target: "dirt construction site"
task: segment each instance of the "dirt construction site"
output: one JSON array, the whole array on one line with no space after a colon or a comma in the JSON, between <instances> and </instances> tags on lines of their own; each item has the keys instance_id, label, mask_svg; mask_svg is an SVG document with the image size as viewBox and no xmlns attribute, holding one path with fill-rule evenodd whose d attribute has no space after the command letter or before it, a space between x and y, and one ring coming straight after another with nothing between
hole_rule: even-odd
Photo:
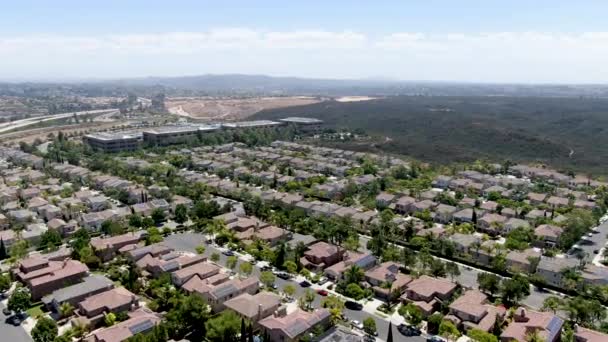
<instances>
[{"instance_id":1,"label":"dirt construction site","mask_svg":"<svg viewBox=\"0 0 608 342\"><path fill-rule=\"evenodd\" d=\"M198 97L179 97L166 99L165 105L169 112L173 114L206 121L230 121L241 120L262 110L289 107L293 106L306 105L321 102L323 99L313 97L293 96L291 97L274 97L236 98Z\"/></svg>"}]
</instances>

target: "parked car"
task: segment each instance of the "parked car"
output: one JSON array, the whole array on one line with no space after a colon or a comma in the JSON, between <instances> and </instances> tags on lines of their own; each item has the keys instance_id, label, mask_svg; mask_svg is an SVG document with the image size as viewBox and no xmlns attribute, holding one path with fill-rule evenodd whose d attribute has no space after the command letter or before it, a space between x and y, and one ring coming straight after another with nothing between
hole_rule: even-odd
<instances>
[{"instance_id":1,"label":"parked car","mask_svg":"<svg viewBox=\"0 0 608 342\"><path fill-rule=\"evenodd\" d=\"M282 279L287 280L291 278L290 274L286 272L277 272L276 275L277 277Z\"/></svg>"},{"instance_id":2,"label":"parked car","mask_svg":"<svg viewBox=\"0 0 608 342\"><path fill-rule=\"evenodd\" d=\"M221 253L224 254L226 256L234 256L234 252L231 250L226 250Z\"/></svg>"},{"instance_id":3,"label":"parked car","mask_svg":"<svg viewBox=\"0 0 608 342\"><path fill-rule=\"evenodd\" d=\"M311 286L311 283L305 280L301 282L298 284L302 287L306 288Z\"/></svg>"},{"instance_id":4,"label":"parked car","mask_svg":"<svg viewBox=\"0 0 608 342\"><path fill-rule=\"evenodd\" d=\"M328 282L328 278L324 277L321 277L318 282L319 285L322 285Z\"/></svg>"},{"instance_id":5,"label":"parked car","mask_svg":"<svg viewBox=\"0 0 608 342\"><path fill-rule=\"evenodd\" d=\"M358 329L363 330L364 327L362 323L357 320L351 320L351 322L350 322L352 326L353 327Z\"/></svg>"},{"instance_id":6,"label":"parked car","mask_svg":"<svg viewBox=\"0 0 608 342\"><path fill-rule=\"evenodd\" d=\"M358 311L362 310L363 309L363 305L359 303L352 301L346 301L344 305L345 305L345 307L351 310Z\"/></svg>"},{"instance_id":7,"label":"parked car","mask_svg":"<svg viewBox=\"0 0 608 342\"><path fill-rule=\"evenodd\" d=\"M442 337L435 335L436 336L431 336L427 338L427 342L447 342L447 340Z\"/></svg>"},{"instance_id":8,"label":"parked car","mask_svg":"<svg viewBox=\"0 0 608 342\"><path fill-rule=\"evenodd\" d=\"M400 333L405 336L419 336L421 335L421 331L418 328L404 324L400 324L397 328Z\"/></svg>"},{"instance_id":9,"label":"parked car","mask_svg":"<svg viewBox=\"0 0 608 342\"><path fill-rule=\"evenodd\" d=\"M5 307L2 311L5 316L10 316L12 313L12 311Z\"/></svg>"},{"instance_id":10,"label":"parked car","mask_svg":"<svg viewBox=\"0 0 608 342\"><path fill-rule=\"evenodd\" d=\"M318 294L322 296L326 296L328 295L328 291L321 289L317 291Z\"/></svg>"},{"instance_id":11,"label":"parked car","mask_svg":"<svg viewBox=\"0 0 608 342\"><path fill-rule=\"evenodd\" d=\"M599 254L599 249L596 249L592 252L595 254Z\"/></svg>"}]
</instances>

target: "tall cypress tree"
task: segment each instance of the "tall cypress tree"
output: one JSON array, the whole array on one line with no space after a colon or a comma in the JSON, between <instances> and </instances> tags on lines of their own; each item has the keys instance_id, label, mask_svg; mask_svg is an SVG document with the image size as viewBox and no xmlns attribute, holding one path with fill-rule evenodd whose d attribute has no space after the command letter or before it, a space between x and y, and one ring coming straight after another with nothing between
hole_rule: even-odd
<instances>
[{"instance_id":1,"label":"tall cypress tree","mask_svg":"<svg viewBox=\"0 0 608 342\"><path fill-rule=\"evenodd\" d=\"M253 342L254 340L253 326L251 322L248 327L248 342Z\"/></svg>"},{"instance_id":2,"label":"tall cypress tree","mask_svg":"<svg viewBox=\"0 0 608 342\"><path fill-rule=\"evenodd\" d=\"M240 341L242 342L246 342L247 340L247 333L244 318L242 318L241 323L241 332Z\"/></svg>"},{"instance_id":3,"label":"tall cypress tree","mask_svg":"<svg viewBox=\"0 0 608 342\"><path fill-rule=\"evenodd\" d=\"M388 342L393 342L392 327L392 322L389 322L388 332L387 341Z\"/></svg>"},{"instance_id":4,"label":"tall cypress tree","mask_svg":"<svg viewBox=\"0 0 608 342\"><path fill-rule=\"evenodd\" d=\"M5 246L5 245L2 238L0 238L0 260L3 260L7 258L7 252Z\"/></svg>"}]
</instances>

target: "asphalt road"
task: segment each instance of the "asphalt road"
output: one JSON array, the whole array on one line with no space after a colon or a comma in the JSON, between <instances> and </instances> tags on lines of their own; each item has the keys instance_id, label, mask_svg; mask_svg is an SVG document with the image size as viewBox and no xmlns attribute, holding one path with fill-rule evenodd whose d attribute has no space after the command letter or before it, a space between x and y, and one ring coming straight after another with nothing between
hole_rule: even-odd
<instances>
[{"instance_id":1,"label":"asphalt road","mask_svg":"<svg viewBox=\"0 0 608 342\"><path fill-rule=\"evenodd\" d=\"M21 326L15 326L11 324L6 322L8 317L3 314L2 311L5 307L1 302L0 305L0 341L13 342L32 342L31 338L25 331Z\"/></svg>"},{"instance_id":2,"label":"asphalt road","mask_svg":"<svg viewBox=\"0 0 608 342\"><path fill-rule=\"evenodd\" d=\"M202 245L206 247L204 255L209 257L214 253L219 253L220 257L219 264L226 265L227 256L221 254L221 251L212 245L204 243L204 238L202 234L196 233L177 233L169 236L165 238L164 243L168 246L177 250L196 252L196 247ZM385 341L387 337L389 322L364 311L354 311L346 308L342 311L349 320L357 320L361 322L368 317L372 317L376 322L379 339ZM293 284L296 290L295 298L299 298L304 295L306 289L301 287L295 280L284 280L277 277L275 283L280 291L288 283ZM425 341L424 337L406 337L400 334L396 327L393 327L393 336L395 341ZM313 307L320 307L323 297L315 293L315 299L313 303ZM253 275L259 276L261 272L258 267L254 267ZM234 269L238 271L241 260Z\"/></svg>"},{"instance_id":3,"label":"asphalt road","mask_svg":"<svg viewBox=\"0 0 608 342\"><path fill-rule=\"evenodd\" d=\"M599 225L596 230L592 231L591 236L586 235L576 244L584 253L590 263L596 255L594 252L596 250L600 250L605 245L608 240L607 233L608 235L608 221Z\"/></svg>"}]
</instances>

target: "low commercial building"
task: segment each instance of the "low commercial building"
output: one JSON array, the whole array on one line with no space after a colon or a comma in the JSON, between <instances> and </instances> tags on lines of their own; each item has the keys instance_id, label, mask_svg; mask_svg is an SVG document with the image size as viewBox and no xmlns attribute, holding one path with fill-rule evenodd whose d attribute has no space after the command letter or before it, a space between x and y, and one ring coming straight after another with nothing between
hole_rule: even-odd
<instances>
[{"instance_id":1,"label":"low commercial building","mask_svg":"<svg viewBox=\"0 0 608 342\"><path fill-rule=\"evenodd\" d=\"M173 126L157 127L143 131L143 140L145 144L153 146L163 146L186 143L192 141L196 141L202 134L216 131L220 129L220 125L209 126L204 125L200 126Z\"/></svg>"},{"instance_id":2,"label":"low commercial building","mask_svg":"<svg viewBox=\"0 0 608 342\"><path fill-rule=\"evenodd\" d=\"M222 127L226 129L233 129L254 128L269 128L276 127L282 125L282 123L274 121L266 120L258 120L254 121L245 121L226 123L222 124Z\"/></svg>"},{"instance_id":3,"label":"low commercial building","mask_svg":"<svg viewBox=\"0 0 608 342\"><path fill-rule=\"evenodd\" d=\"M142 140L142 134L140 133L127 132L119 133L108 133L103 132L99 133L95 133L84 135L83 142L88 145L91 149L108 153L114 153L124 151L133 151L140 148Z\"/></svg>"},{"instance_id":4,"label":"low commercial building","mask_svg":"<svg viewBox=\"0 0 608 342\"><path fill-rule=\"evenodd\" d=\"M299 130L305 132L315 132L320 131L321 127L322 127L323 121L318 119L313 118L301 117L289 117L278 120L285 124L296 127Z\"/></svg>"}]
</instances>

